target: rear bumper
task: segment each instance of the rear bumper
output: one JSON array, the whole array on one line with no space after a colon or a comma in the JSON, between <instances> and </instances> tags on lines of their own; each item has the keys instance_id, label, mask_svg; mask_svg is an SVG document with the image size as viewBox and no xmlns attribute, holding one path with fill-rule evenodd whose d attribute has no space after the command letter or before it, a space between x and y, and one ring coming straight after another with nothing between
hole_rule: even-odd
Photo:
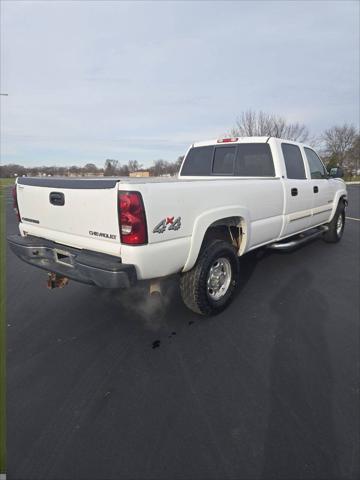
<instances>
[{"instance_id":1,"label":"rear bumper","mask_svg":"<svg viewBox=\"0 0 360 480\"><path fill-rule=\"evenodd\" d=\"M135 266L121 263L121 259L117 257L87 250L81 250L63 245L41 238L30 236L23 237L19 235L12 235L8 237L9 245L13 252L22 260L41 269L58 274L83 283L96 285L103 288L127 288L135 284L137 280L137 276Z\"/></svg>"}]
</instances>

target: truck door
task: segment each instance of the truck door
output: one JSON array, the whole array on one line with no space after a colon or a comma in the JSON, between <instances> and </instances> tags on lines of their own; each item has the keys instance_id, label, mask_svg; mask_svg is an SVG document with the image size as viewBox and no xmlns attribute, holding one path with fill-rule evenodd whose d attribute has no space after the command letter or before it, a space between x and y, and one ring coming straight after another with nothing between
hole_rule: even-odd
<instances>
[{"instance_id":1,"label":"truck door","mask_svg":"<svg viewBox=\"0 0 360 480\"><path fill-rule=\"evenodd\" d=\"M312 203L312 185L306 175L304 160L300 149L298 145L282 142L281 148L286 170L286 179L284 182L285 193L284 212L284 220L282 233L282 237L300 232L310 227Z\"/></svg>"},{"instance_id":2,"label":"truck door","mask_svg":"<svg viewBox=\"0 0 360 480\"><path fill-rule=\"evenodd\" d=\"M312 207L311 226L315 226L324 223L328 221L331 213L333 200L333 192L330 181L329 181L327 172L322 162L314 150L304 146L304 150L309 166L310 174L311 178L310 181L312 188Z\"/></svg>"}]
</instances>

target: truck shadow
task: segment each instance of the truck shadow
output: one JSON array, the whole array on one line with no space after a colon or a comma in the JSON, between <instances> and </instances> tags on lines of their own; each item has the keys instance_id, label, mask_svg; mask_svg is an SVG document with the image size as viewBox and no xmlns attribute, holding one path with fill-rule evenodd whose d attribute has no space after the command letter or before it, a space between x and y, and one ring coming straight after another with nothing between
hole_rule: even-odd
<instances>
[{"instance_id":1,"label":"truck shadow","mask_svg":"<svg viewBox=\"0 0 360 480\"><path fill-rule=\"evenodd\" d=\"M335 437L333 429L332 398L333 377L324 326L328 316L328 307L325 299L313 284L313 277L308 271L302 270L273 298L270 307L278 321L275 333L275 339L270 363L269 384L270 391L268 424L264 447L264 461L262 479L324 478L331 479L340 478ZM297 306L292 310L291 305Z\"/></svg>"},{"instance_id":2,"label":"truck shadow","mask_svg":"<svg viewBox=\"0 0 360 480\"><path fill-rule=\"evenodd\" d=\"M157 330L166 324L169 315L173 318L185 315L198 320L202 318L188 310L183 303L181 299L179 284L179 277L176 275L162 280L162 295L149 295L149 283L143 282L127 290L113 290L97 289L104 300L114 304L117 304L130 313L135 314L142 323L148 328L152 330ZM246 254L238 259L239 265L239 270L238 287L235 293L235 301L249 282L259 263L260 263L268 257L275 255L283 256L291 256L293 252L287 252L271 250L266 248L260 248ZM300 249L306 248L307 244L300 247Z\"/></svg>"},{"instance_id":3,"label":"truck shadow","mask_svg":"<svg viewBox=\"0 0 360 480\"><path fill-rule=\"evenodd\" d=\"M314 238L309 240L309 241L290 250L286 251L271 249L266 247L261 247L248 253L241 257L239 257L239 281L236 296L240 294L243 289L247 284L251 278L258 264L267 258L272 256L287 257L291 258L294 253L299 250L305 250L313 244L319 243L319 238Z\"/></svg>"},{"instance_id":4,"label":"truck shadow","mask_svg":"<svg viewBox=\"0 0 360 480\"><path fill-rule=\"evenodd\" d=\"M252 251L241 257L240 256L238 261L239 265L239 271L238 288L235 296L241 295L240 294L251 278L258 264L266 257L272 254L269 250L263 249Z\"/></svg>"}]
</instances>

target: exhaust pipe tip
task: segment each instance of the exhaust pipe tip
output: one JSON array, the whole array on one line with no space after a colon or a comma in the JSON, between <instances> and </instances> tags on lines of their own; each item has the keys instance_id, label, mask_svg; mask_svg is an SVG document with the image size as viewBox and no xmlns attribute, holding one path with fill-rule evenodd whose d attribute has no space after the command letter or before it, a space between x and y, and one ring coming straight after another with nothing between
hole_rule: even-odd
<instances>
[{"instance_id":1,"label":"exhaust pipe tip","mask_svg":"<svg viewBox=\"0 0 360 480\"><path fill-rule=\"evenodd\" d=\"M157 296L162 295L162 290L160 280L156 279L155 280L151 280L149 288L149 292L150 296Z\"/></svg>"}]
</instances>

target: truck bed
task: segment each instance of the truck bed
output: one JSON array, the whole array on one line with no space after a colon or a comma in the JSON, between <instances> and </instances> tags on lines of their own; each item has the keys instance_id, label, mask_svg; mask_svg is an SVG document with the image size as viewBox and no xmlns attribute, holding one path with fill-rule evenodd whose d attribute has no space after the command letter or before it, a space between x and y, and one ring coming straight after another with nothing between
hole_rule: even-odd
<instances>
[{"instance_id":1,"label":"truck bed","mask_svg":"<svg viewBox=\"0 0 360 480\"><path fill-rule=\"evenodd\" d=\"M66 177L19 177L17 183L21 185L37 186L41 187L60 188L92 189L100 189L113 188L118 183L144 184L147 183L170 183L184 181L183 179L181 180L177 177L84 177L80 178ZM195 181L193 180L184 180L187 181Z\"/></svg>"}]
</instances>

